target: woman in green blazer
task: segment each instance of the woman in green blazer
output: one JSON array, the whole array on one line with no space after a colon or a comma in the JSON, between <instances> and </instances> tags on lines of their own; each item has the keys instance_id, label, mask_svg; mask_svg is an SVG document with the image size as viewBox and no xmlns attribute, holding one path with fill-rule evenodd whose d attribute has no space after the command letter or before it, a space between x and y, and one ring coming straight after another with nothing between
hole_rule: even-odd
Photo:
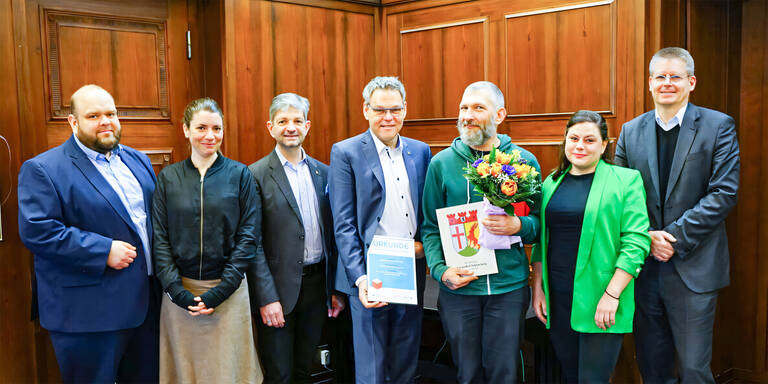
<instances>
[{"instance_id":1,"label":"woman in green blazer","mask_svg":"<svg viewBox=\"0 0 768 384\"><path fill-rule=\"evenodd\" d=\"M643 183L639 172L609 164L606 152L608 140L607 126L601 115L591 111L578 111L568 120L559 168L544 181L542 189L541 239L533 249L532 261L534 268L533 307L538 317L550 329L552 344L561 363L567 382L590 383L608 383L620 351L624 333L632 332L634 305L633 279L639 272L650 247L649 227Z\"/></svg>"}]
</instances>

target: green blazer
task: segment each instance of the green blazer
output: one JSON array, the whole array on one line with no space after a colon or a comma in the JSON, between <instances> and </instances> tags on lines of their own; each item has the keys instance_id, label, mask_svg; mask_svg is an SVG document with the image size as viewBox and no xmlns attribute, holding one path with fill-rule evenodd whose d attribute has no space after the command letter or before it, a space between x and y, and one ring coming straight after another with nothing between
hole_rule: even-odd
<instances>
[{"instance_id":1,"label":"green blazer","mask_svg":"<svg viewBox=\"0 0 768 384\"><path fill-rule=\"evenodd\" d=\"M571 326L573 330L585 333L631 333L634 310L634 279L622 292L616 315L616 324L605 331L596 326L594 320L597 304L618 267L636 278L650 249L649 222L642 178L638 171L608 164L601 160L598 164L586 204L578 251L574 281ZM549 309L549 284L547 270L548 231L545 220L545 210L552 196L563 179L564 174L555 180L551 174L542 185L541 241L533 247L531 262L542 262L543 287ZM547 328L551 328L548 319Z\"/></svg>"}]
</instances>

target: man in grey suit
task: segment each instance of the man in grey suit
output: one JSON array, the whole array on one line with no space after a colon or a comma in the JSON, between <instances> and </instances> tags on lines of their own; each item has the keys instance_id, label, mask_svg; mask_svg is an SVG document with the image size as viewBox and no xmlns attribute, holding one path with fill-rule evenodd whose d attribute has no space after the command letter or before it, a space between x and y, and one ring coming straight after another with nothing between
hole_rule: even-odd
<instances>
[{"instance_id":1,"label":"man in grey suit","mask_svg":"<svg viewBox=\"0 0 768 384\"><path fill-rule=\"evenodd\" d=\"M313 358L322 333L325 317L336 317L344 307L343 299L333 293L337 255L333 238L333 224L327 193L327 166L306 154L301 146L311 125L307 119L309 100L293 93L284 93L273 98L266 127L277 143L275 150L249 167L256 181L260 193L262 212L261 249L265 255L274 284L268 279L261 279L257 276L249 276L249 280L257 282L251 296L252 309L259 308L258 343L259 356L265 368L265 383L310 382Z\"/></svg>"},{"instance_id":2,"label":"man in grey suit","mask_svg":"<svg viewBox=\"0 0 768 384\"><path fill-rule=\"evenodd\" d=\"M615 162L619 165L640 170L644 181L652 236L651 254L636 282L635 334L639 369L645 383L715 383L710 367L712 351L712 335L718 290L729 285L729 259L725 221L726 217L735 204L739 181L739 150L734 120L728 115L689 103L690 92L695 89L694 63L690 54L682 48L671 47L658 51L649 62L649 87L654 99L655 109L637 117L623 126L617 145Z\"/></svg>"}]
</instances>

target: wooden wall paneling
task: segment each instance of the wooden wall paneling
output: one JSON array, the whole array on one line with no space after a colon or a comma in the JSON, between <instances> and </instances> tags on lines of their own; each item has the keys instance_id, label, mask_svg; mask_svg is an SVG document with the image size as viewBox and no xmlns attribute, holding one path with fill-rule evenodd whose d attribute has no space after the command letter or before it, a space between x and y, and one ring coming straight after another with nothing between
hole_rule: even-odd
<instances>
[{"instance_id":1,"label":"wooden wall paneling","mask_svg":"<svg viewBox=\"0 0 768 384\"><path fill-rule=\"evenodd\" d=\"M18 75L16 62L17 42L14 32L14 11L12 2L8 1L0 4L0 92L3 96L3 101L0 105L0 116L3 116L3 122L0 126L0 135L6 140L0 140L0 226L2 230L0 245L0 260L3 266L0 270L0 337L0 370L3 382L23 382L28 381L36 376L35 346L33 341L35 332L34 324L30 319L29 304L31 300L31 266L29 257L19 249L24 249L18 235L17 217L18 213L16 201L17 181L16 176L21 163L21 138L23 132L19 114L19 98Z\"/></svg>"},{"instance_id":2,"label":"wooden wall paneling","mask_svg":"<svg viewBox=\"0 0 768 384\"><path fill-rule=\"evenodd\" d=\"M236 54L234 71L236 80L226 92L236 92L236 100L228 99L228 116L236 113L238 141L240 145L238 160L248 164L270 153L275 144L265 128L270 100L277 94L284 92L294 92L308 98L310 102L309 118L313 125L304 145L309 154L325 162L329 160L330 147L334 143L364 130L367 126L362 114L362 88L372 76L375 58L374 45L374 14L347 12L324 8L310 7L287 3L235 1L231 5L233 14L225 14L225 19L234 23L234 29L246 32L234 34Z\"/></svg>"},{"instance_id":3,"label":"wooden wall paneling","mask_svg":"<svg viewBox=\"0 0 768 384\"><path fill-rule=\"evenodd\" d=\"M400 31L402 66L400 73L408 95L412 95L410 99L419 101L408 105L408 119L440 118L454 117L458 116L458 107L464 88L472 82L487 79L487 75L489 26L487 18L479 18L473 20L463 21Z\"/></svg>"},{"instance_id":4,"label":"wooden wall paneling","mask_svg":"<svg viewBox=\"0 0 768 384\"><path fill-rule=\"evenodd\" d=\"M91 15L44 10L43 17L45 25L48 71L47 76L50 92L50 116L55 119L65 119L69 112L69 96L81 86L88 83L98 83L113 95L120 118L141 118L168 119L168 88L164 23L127 20Z\"/></svg>"},{"instance_id":5,"label":"wooden wall paneling","mask_svg":"<svg viewBox=\"0 0 768 384\"><path fill-rule=\"evenodd\" d=\"M739 131L741 164L741 178L738 203L734 212L738 221L738 232L729 227L729 240L734 250L731 254L731 286L724 291L720 303L733 301L732 311L726 312L728 322L717 328L718 332L722 331L729 339L721 356L725 366L737 369L737 378L752 378L754 382L768 382L767 364L766 360L768 345L766 330L768 326L768 261L765 257L768 209L764 187L768 182L768 161L764 155L768 147L768 130L766 126L768 115L768 26L768 5L760 1L744 1L742 11L740 121Z\"/></svg>"},{"instance_id":6,"label":"wooden wall paneling","mask_svg":"<svg viewBox=\"0 0 768 384\"><path fill-rule=\"evenodd\" d=\"M611 67L613 51L612 39L611 4L604 4L558 11L543 11L531 14L527 12L506 15L507 59L506 71L508 82L505 94L516 95L508 100L508 113L512 115L523 114L546 114L556 112L574 112L580 109L588 109L598 111L611 111Z\"/></svg>"},{"instance_id":7,"label":"wooden wall paneling","mask_svg":"<svg viewBox=\"0 0 768 384\"><path fill-rule=\"evenodd\" d=\"M695 73L698 80L695 89L691 95L691 101L695 104L725 112L727 111L727 101L729 93L725 90L730 89L729 78L729 61L730 57L727 53L729 46L729 27L730 9L729 2L696 1L690 0L694 4L689 8L688 37L687 48L698 64Z\"/></svg>"},{"instance_id":8,"label":"wooden wall paneling","mask_svg":"<svg viewBox=\"0 0 768 384\"><path fill-rule=\"evenodd\" d=\"M225 77L223 65L224 62L223 55L225 44L225 35L223 17L223 2L219 1L212 1L198 0L197 7L197 14L202 26L197 29L197 36L193 37L194 42L198 45L197 52L193 52L193 55L203 55L202 66L203 91L205 96L214 98L221 106L224 102L223 95L223 82ZM196 34L193 29L193 36ZM198 62L193 59L193 63Z\"/></svg>"}]
</instances>

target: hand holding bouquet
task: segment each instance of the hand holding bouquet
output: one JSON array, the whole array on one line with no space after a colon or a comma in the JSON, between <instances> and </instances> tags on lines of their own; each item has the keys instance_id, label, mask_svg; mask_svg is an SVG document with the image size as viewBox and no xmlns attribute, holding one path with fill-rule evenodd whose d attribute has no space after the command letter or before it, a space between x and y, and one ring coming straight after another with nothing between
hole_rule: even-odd
<instances>
[{"instance_id":1,"label":"hand holding bouquet","mask_svg":"<svg viewBox=\"0 0 768 384\"><path fill-rule=\"evenodd\" d=\"M485 215L500 215L507 214L511 216L515 215L514 203L522 203L533 204L532 197L539 192L541 185L538 177L538 171L520 156L520 150L514 150L509 153L502 152L493 147L490 153L475 160L470 167L464 167L464 177L474 185L474 190L485 197ZM503 249L520 240L518 236L506 236L490 234L481 226L479 243L484 247L492 249Z\"/></svg>"}]
</instances>

